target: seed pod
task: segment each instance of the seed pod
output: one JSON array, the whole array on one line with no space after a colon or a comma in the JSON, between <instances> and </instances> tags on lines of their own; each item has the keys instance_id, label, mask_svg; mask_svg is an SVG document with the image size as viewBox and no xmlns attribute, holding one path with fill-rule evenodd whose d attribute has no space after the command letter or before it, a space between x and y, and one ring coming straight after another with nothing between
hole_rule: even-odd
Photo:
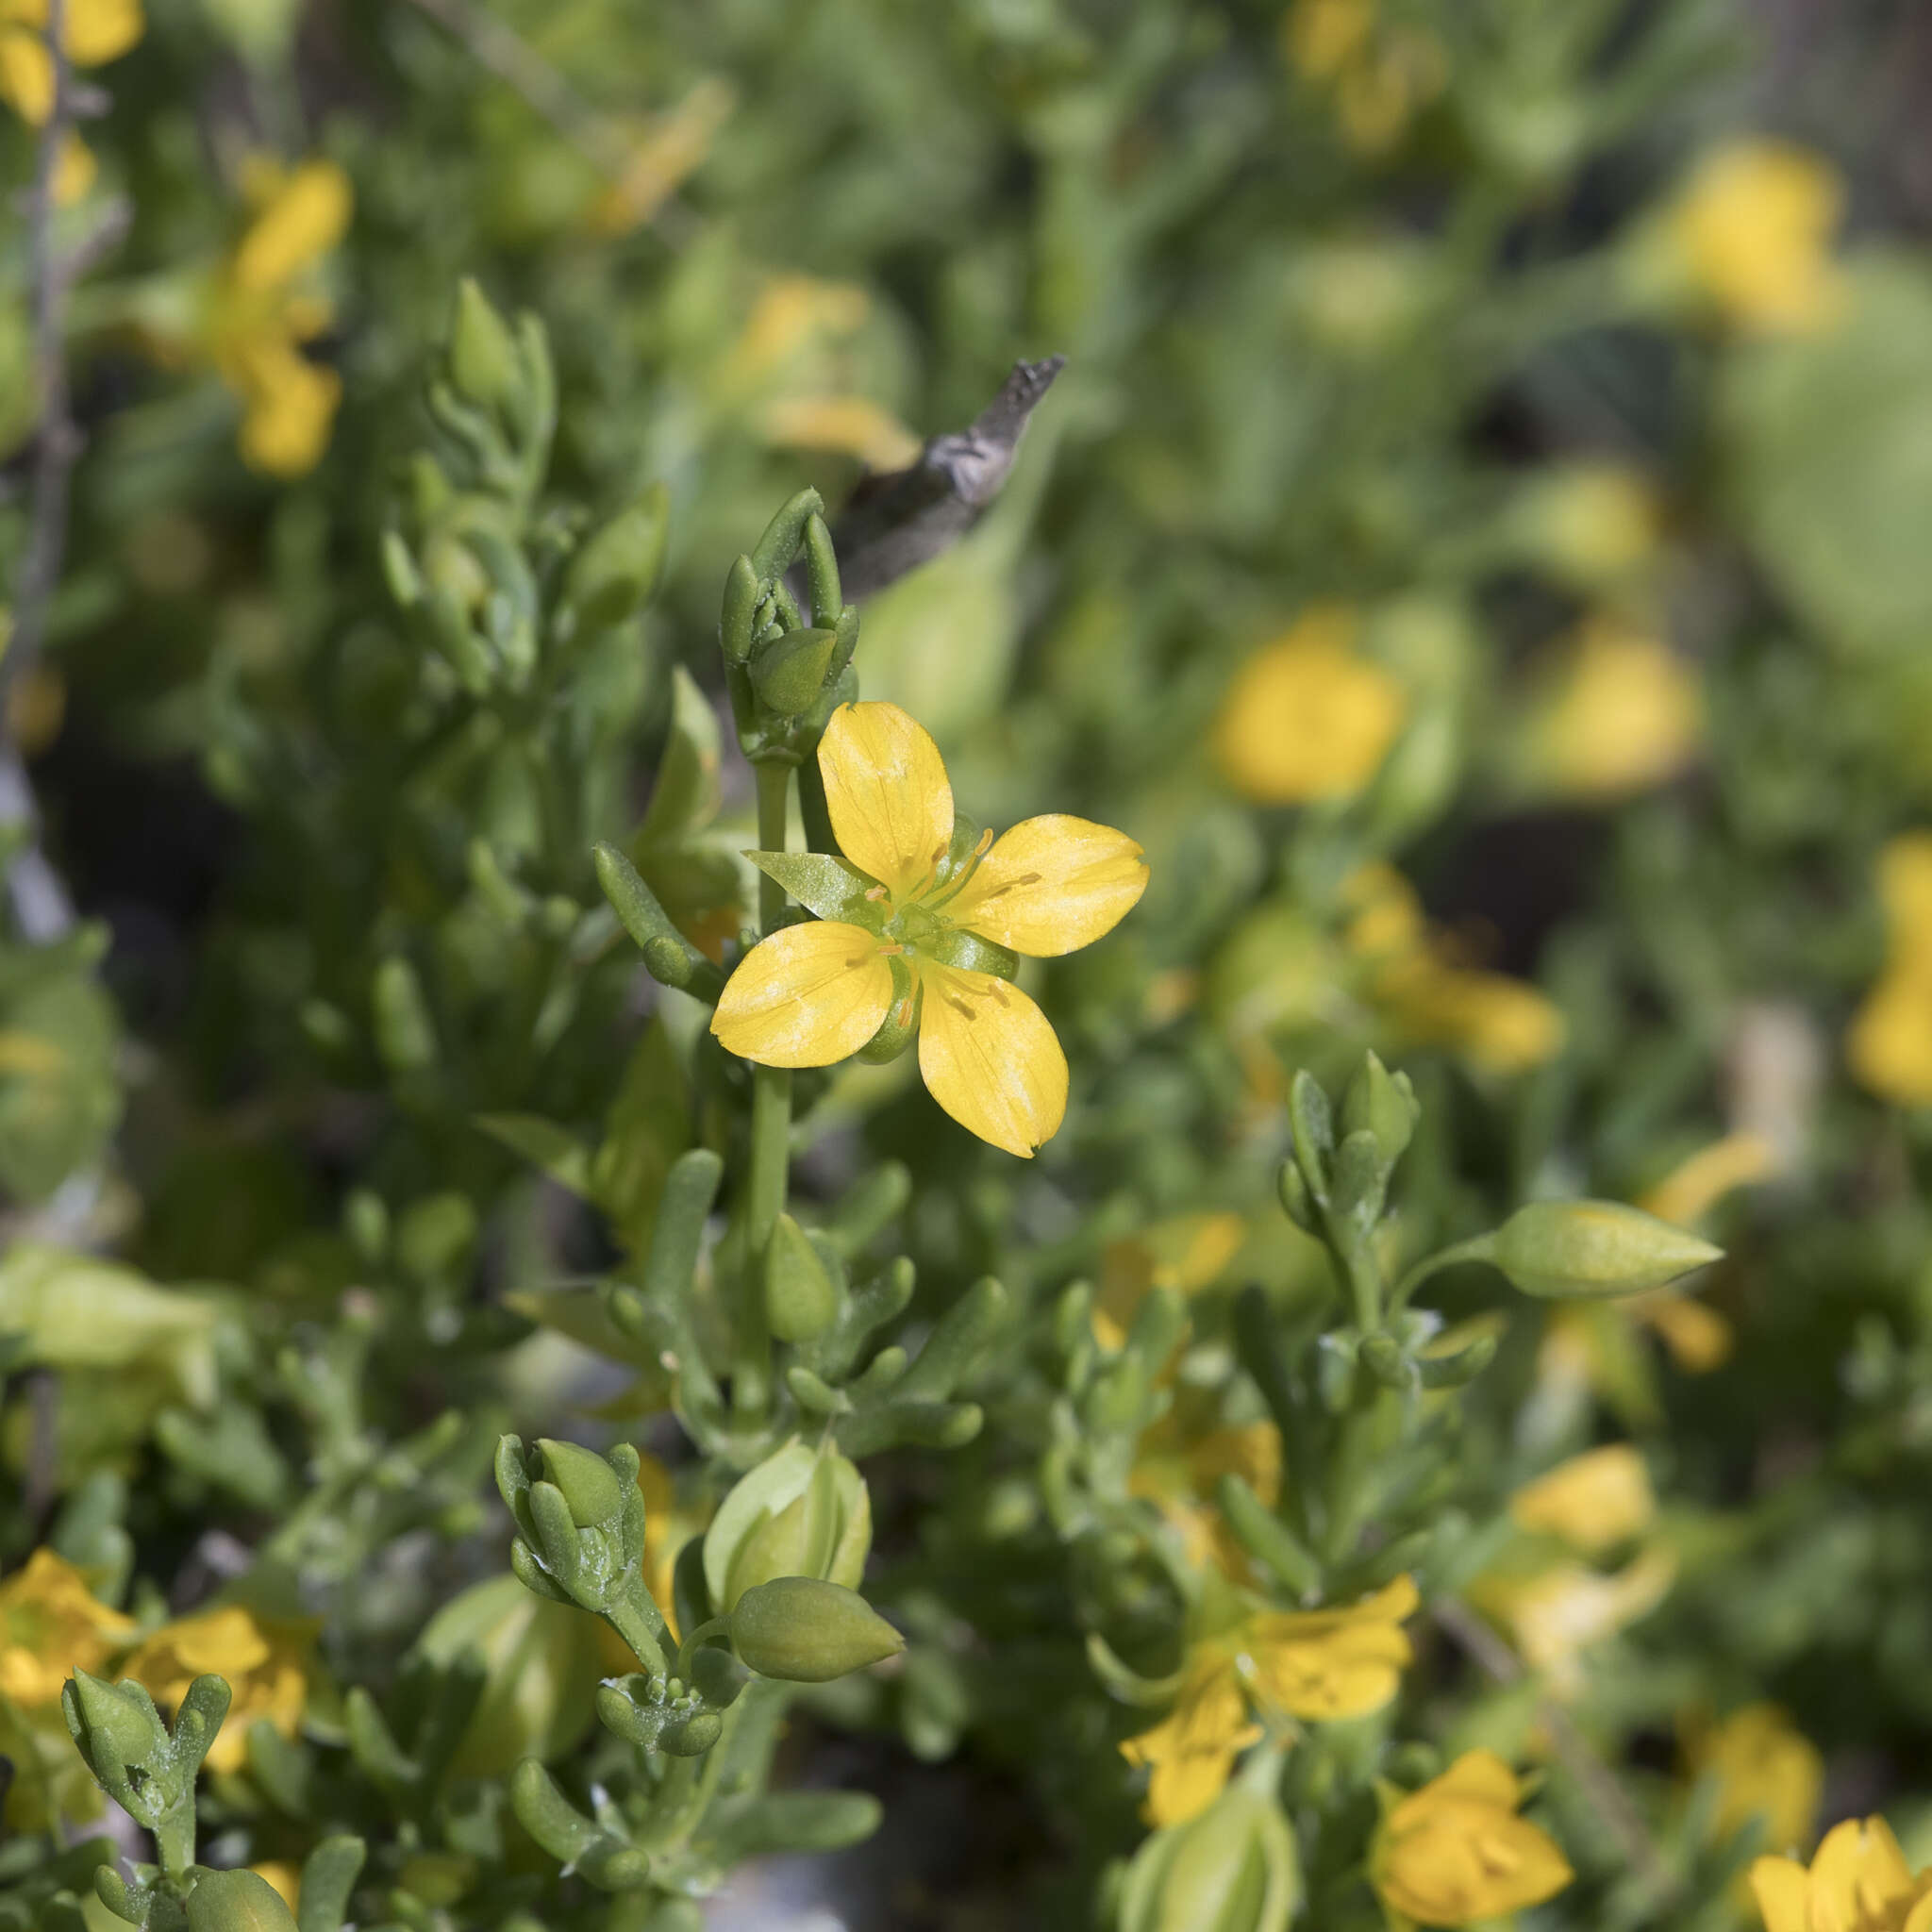
<instances>
[{"instance_id":1,"label":"seed pod","mask_svg":"<svg viewBox=\"0 0 1932 1932\"><path fill-rule=\"evenodd\" d=\"M1518 1209L1491 1239L1491 1258L1521 1292L1544 1299L1603 1298L1634 1294L1659 1288L1722 1257L1723 1250L1633 1207L1605 1201L1536 1202Z\"/></svg>"},{"instance_id":2,"label":"seed pod","mask_svg":"<svg viewBox=\"0 0 1932 1932\"><path fill-rule=\"evenodd\" d=\"M854 1591L819 1579L790 1575L747 1590L730 1614L730 1636L741 1662L759 1674L791 1682L825 1682L904 1651L904 1638Z\"/></svg>"}]
</instances>

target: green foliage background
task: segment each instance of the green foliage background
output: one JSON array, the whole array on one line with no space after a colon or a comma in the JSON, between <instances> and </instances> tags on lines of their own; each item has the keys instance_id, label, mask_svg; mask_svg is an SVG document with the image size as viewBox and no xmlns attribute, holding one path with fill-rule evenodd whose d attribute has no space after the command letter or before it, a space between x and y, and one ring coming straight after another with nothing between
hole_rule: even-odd
<instances>
[{"instance_id":1,"label":"green foliage background","mask_svg":"<svg viewBox=\"0 0 1932 1932\"><path fill-rule=\"evenodd\" d=\"M1542 1810L1580 1879L1527 1923L1560 1927L1739 1922L1729 1878L1753 1845L1709 1833L1679 1749L1696 1715L1769 1698L1819 1746L1828 1818L1882 1810L1932 1863L1932 1526L1926 1516L1929 1093L1875 1095L1849 1075L1844 1038L1886 964L1880 849L1927 812L1932 573L1923 538L1932 418L1932 279L1898 128L1910 125L1914 8L1841 11L1780 67L1771 13L1712 0L1386 0L1368 31L1428 47L1414 99L1384 139L1351 133L1342 86L1300 70L1274 8L1233 0L156 0L139 46L92 75L99 179L57 225L65 246L124 217L72 289L64 345L85 443L44 653L14 680L11 724L38 803L9 829L14 924L0 954L0 1034L55 1050L0 1065L0 1568L50 1541L145 1623L192 1607L241 1572L263 1611L320 1619L308 1726L281 1789L245 1771L203 1800L223 1864L299 1861L325 1829L368 1835L362 1924L653 1925L508 1823L502 1761L401 1800L343 1715L354 1686L409 1740L398 1685L438 1605L501 1574L508 1523L486 1499L498 1433L645 1442L700 1517L755 1458L752 1444L678 1428L653 1349L613 1327L591 1284L631 1278L675 1161L695 1146L744 1163L742 1072L715 1051L694 1002L656 991L602 903L591 848L621 843L688 929L748 921L748 775L715 711L717 592L775 507L808 484L836 506L863 467L854 449L799 448L800 399L841 405L875 450L881 417L921 435L964 425L1022 355L1068 357L1010 482L960 545L863 606L858 666L866 697L890 698L939 739L958 795L985 824L1074 811L1147 847L1153 883L1141 908L1037 983L1074 1068L1065 1128L1029 1166L981 1145L928 1100L908 1067L800 1081L793 1209L849 1246L917 1264L910 1346L985 1274L1011 1307L956 1393L984 1412L969 1446L880 1440L868 1595L911 1640L904 1667L808 1694L779 1757L779 1783L870 1776L882 1790L912 1757L991 1820L963 1874L888 1800L882 1836L848 1868L912 1874L894 1924L1103 1913L1144 1830L1119 1740L1146 1723L1091 1668L1090 1636L1148 1679L1177 1666L1187 1595L1124 1481L1150 1411L1069 1422L1067 1284L1132 1269L1136 1240L1182 1216L1239 1216L1241 1252L1192 1301L1176 1399L1250 1422L1261 1412L1238 1365L1234 1291L1258 1283L1285 1330L1324 1309L1328 1263L1274 1201L1288 1075L1306 1066L1332 1091L1371 1047L1410 1070L1424 1104L1395 1192L1404 1261L1495 1224L1519 1201L1560 1194L1631 1200L1728 1130L1768 1132L1780 1160L1766 1185L1731 1195L1707 1223L1728 1254L1704 1297L1730 1324L1729 1358L1692 1376L1607 1315L1592 1381L1559 1388L1545 1312L1474 1270L1424 1296L1452 1319L1508 1309L1495 1363L1460 1403L1424 1565L1459 1588L1512 1491L1562 1456L1613 1438L1642 1448L1662 1498L1675 1587L1660 1609L1593 1651L1573 1716L1642 1819L1669 1892L1558 1767ZM192 323L249 220L243 160L327 158L354 187L346 238L312 266L331 319L306 353L341 373L343 402L308 473L268 478L236 450L237 408ZM1757 332L1658 281L1645 252L1700 155L1768 129L1822 150L1849 185L1840 315L1813 332ZM1351 802L1257 806L1228 786L1209 750L1230 677L1312 603L1361 613L1363 647L1407 694L1407 726L1380 776ZM1417 1024L1366 984L1345 937L1351 878L1396 863L1466 956L1537 983L1563 1016L1564 1045L1527 1069ZM1665 640L1696 685L1702 725L1690 753L1611 796L1537 764L1540 705L1576 625L1607 612ZM502 314L541 323L555 366L555 439L499 409L491 433L530 468L481 481L425 383L448 378L455 290L471 276ZM26 225L0 243L0 557L17 558L31 513L36 414ZM1490 1741L1521 1757L1536 1718L1522 1692L1489 1686L1439 1631L1423 1645L1394 1734L1433 1748ZM424 607L402 608L393 549L456 591L481 634L529 600L532 681L466 690ZM1638 478L1656 530L1607 561L1551 536L1548 494L1582 464ZM1377 1924L1358 1866L1374 1812L1359 1765L1311 1844L1310 1886L1330 1886L1312 1924ZM647 219L600 215L612 171L690 108L716 126ZM0 1854L0 1924L51 1924L55 1891L86 1894L23 1811ZM666 549L654 597L641 580L602 603L571 559L626 507ZM22 924L21 857L37 841L82 916L47 941ZM578 1800L623 1753L561 1720L532 1747ZM582 1619L542 1605L524 1669L577 1683ZM1077 1508L1054 1472L1071 1426L1091 1462ZM32 165L32 131L0 128L9 192Z\"/></svg>"}]
</instances>

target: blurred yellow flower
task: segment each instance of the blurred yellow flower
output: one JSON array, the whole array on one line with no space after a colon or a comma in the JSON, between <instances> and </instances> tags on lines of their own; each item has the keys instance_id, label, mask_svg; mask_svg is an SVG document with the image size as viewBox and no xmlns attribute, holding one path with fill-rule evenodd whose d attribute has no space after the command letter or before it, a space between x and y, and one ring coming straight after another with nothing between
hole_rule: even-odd
<instances>
[{"instance_id":1,"label":"blurred yellow flower","mask_svg":"<svg viewBox=\"0 0 1932 1932\"><path fill-rule=\"evenodd\" d=\"M1393 867L1379 862L1362 868L1343 886L1342 900L1347 915L1346 944L1362 968L1364 995L1415 1043L1450 1045L1484 1072L1507 1076L1539 1065L1561 1050L1566 1033L1561 1014L1539 990L1515 978L1461 964L1451 938L1430 927L1412 886Z\"/></svg>"},{"instance_id":2,"label":"blurred yellow flower","mask_svg":"<svg viewBox=\"0 0 1932 1932\"><path fill-rule=\"evenodd\" d=\"M1640 1453L1628 1443L1609 1444L1568 1459L1517 1491L1510 1501L1510 1518L1525 1532L1554 1536L1589 1555L1599 1554L1646 1530L1656 1519L1657 1502L1646 1467Z\"/></svg>"},{"instance_id":3,"label":"blurred yellow flower","mask_svg":"<svg viewBox=\"0 0 1932 1932\"><path fill-rule=\"evenodd\" d=\"M215 1771L235 1771L245 1761L247 1731L256 1721L267 1719L283 1737L292 1739L299 1726L307 1697L313 1633L308 1624L259 1619L244 1607L229 1605L192 1615L161 1627L145 1640L123 1666L126 1676L142 1684L162 1707L175 1707L197 1676L214 1672L226 1679L234 1695L229 1713L206 1760Z\"/></svg>"},{"instance_id":4,"label":"blurred yellow flower","mask_svg":"<svg viewBox=\"0 0 1932 1932\"><path fill-rule=\"evenodd\" d=\"M1103 1253L1099 1288L1091 1318L1095 1337L1108 1348L1120 1348L1144 1296L1154 1287L1165 1287L1191 1296L1221 1279L1245 1240L1246 1224L1241 1216L1228 1213L1200 1213L1169 1218L1108 1244Z\"/></svg>"},{"instance_id":5,"label":"blurred yellow flower","mask_svg":"<svg viewBox=\"0 0 1932 1932\"><path fill-rule=\"evenodd\" d=\"M1883 849L1878 862L1878 888L1888 931L1888 959L1882 974L1855 1015L1846 1041L1847 1058L1856 1079L1879 1097L1906 1106L1932 1105L1932 832L1917 831L1895 836Z\"/></svg>"},{"instance_id":6,"label":"blurred yellow flower","mask_svg":"<svg viewBox=\"0 0 1932 1932\"><path fill-rule=\"evenodd\" d=\"M1932 1932L1932 1869L1913 1875L1889 1824L1880 1817L1840 1822L1827 1834L1807 1869L1794 1858L1759 1857L1751 1867L1750 1880L1767 1932Z\"/></svg>"},{"instance_id":7,"label":"blurred yellow flower","mask_svg":"<svg viewBox=\"0 0 1932 1932\"><path fill-rule=\"evenodd\" d=\"M46 40L48 0L0 0L0 98L31 125L43 125L53 111L54 66ZM75 68L90 68L108 63L129 51L143 36L144 19L140 0L67 0L63 12L63 38L68 60Z\"/></svg>"},{"instance_id":8,"label":"blurred yellow flower","mask_svg":"<svg viewBox=\"0 0 1932 1932\"><path fill-rule=\"evenodd\" d=\"M1452 1928L1500 1918L1546 1900L1571 1883L1574 1874L1557 1844L1539 1827L1516 1815L1523 1797L1520 1782L1502 1759L1487 1750L1463 1754L1444 1774L1391 1807L1377 1832L1370 1860L1371 1879L1388 1909L1419 1925Z\"/></svg>"},{"instance_id":9,"label":"blurred yellow flower","mask_svg":"<svg viewBox=\"0 0 1932 1932\"><path fill-rule=\"evenodd\" d=\"M1263 1729L1251 1720L1238 1677L1218 1654L1203 1657L1191 1665L1171 1714L1155 1727L1123 1742L1119 1748L1130 1765L1148 1767L1151 1773L1144 1815L1157 1827L1180 1824L1205 1811L1225 1787L1239 1753L1260 1739Z\"/></svg>"},{"instance_id":10,"label":"blurred yellow flower","mask_svg":"<svg viewBox=\"0 0 1932 1932\"><path fill-rule=\"evenodd\" d=\"M1701 1220L1724 1196L1740 1187L1753 1185L1774 1177L1779 1165L1776 1150L1763 1136L1753 1133L1729 1134L1697 1151L1638 1198L1636 1205L1660 1219L1689 1228Z\"/></svg>"},{"instance_id":11,"label":"blurred yellow flower","mask_svg":"<svg viewBox=\"0 0 1932 1932\"><path fill-rule=\"evenodd\" d=\"M1210 1561L1234 1581L1245 1580L1249 1567L1246 1552L1233 1535L1213 1501L1215 1486L1223 1474L1238 1474L1266 1506L1273 1507L1280 1495L1282 1460L1279 1432L1268 1422L1191 1430L1172 1410L1141 1437L1128 1480L1129 1492L1154 1503L1180 1536L1188 1564L1198 1569Z\"/></svg>"},{"instance_id":12,"label":"blurred yellow flower","mask_svg":"<svg viewBox=\"0 0 1932 1932\"><path fill-rule=\"evenodd\" d=\"M778 446L828 451L854 456L874 470L887 471L907 467L918 457L923 446L921 440L884 407L861 395L843 394L780 398L768 407L763 419L766 439Z\"/></svg>"},{"instance_id":13,"label":"blurred yellow flower","mask_svg":"<svg viewBox=\"0 0 1932 1932\"><path fill-rule=\"evenodd\" d=\"M274 1860L255 1864L248 1868L267 1882L291 1912L296 1911L299 1904L300 1868L291 1861Z\"/></svg>"},{"instance_id":14,"label":"blurred yellow flower","mask_svg":"<svg viewBox=\"0 0 1932 1932\"><path fill-rule=\"evenodd\" d=\"M593 232L609 238L633 232L652 221L673 194L704 163L737 103L737 91L724 79L709 77L701 80L675 106L636 133L621 174L592 204L588 223Z\"/></svg>"},{"instance_id":15,"label":"blurred yellow flower","mask_svg":"<svg viewBox=\"0 0 1932 1932\"><path fill-rule=\"evenodd\" d=\"M1628 576L1655 557L1659 538L1661 515L1654 491L1637 472L1607 462L1586 462L1542 472L1527 487L1512 512L1511 525L1524 551L1561 580L1587 590L1613 584Z\"/></svg>"},{"instance_id":16,"label":"blurred yellow flower","mask_svg":"<svg viewBox=\"0 0 1932 1932\"><path fill-rule=\"evenodd\" d=\"M1447 77L1447 63L1441 42L1421 28L1379 23L1376 0L1295 0L1281 21L1282 47L1290 67L1305 81L1332 88L1344 141L1356 153L1369 158L1384 153L1400 139L1417 111L1441 92Z\"/></svg>"},{"instance_id":17,"label":"blurred yellow flower","mask_svg":"<svg viewBox=\"0 0 1932 1932\"><path fill-rule=\"evenodd\" d=\"M956 811L944 763L930 735L897 706L878 702L840 706L825 729L818 753L833 834L847 861L872 881L863 897L882 910L883 932L830 917L784 927L753 948L731 974L710 1026L727 1051L770 1066L828 1066L859 1051L894 1012L918 1032L919 1069L931 1094L958 1124L1003 1150L1026 1158L1060 1126L1069 1074L1056 1034L1037 1005L1004 977L981 968L989 946L1037 957L1063 956L1105 936L1141 899L1148 875L1141 846L1117 830L1064 814L1024 820L995 841L990 830L951 864Z\"/></svg>"},{"instance_id":18,"label":"blurred yellow flower","mask_svg":"<svg viewBox=\"0 0 1932 1932\"><path fill-rule=\"evenodd\" d=\"M1392 675L1356 652L1358 615L1345 604L1310 606L1286 633L1253 655L1238 672L1224 701L1213 737L1220 768L1238 791L1266 804L1292 804L1350 796L1363 789L1375 774L1407 716L1407 694Z\"/></svg>"},{"instance_id":19,"label":"blurred yellow flower","mask_svg":"<svg viewBox=\"0 0 1932 1932\"><path fill-rule=\"evenodd\" d=\"M1675 1579L1676 1564L1670 1553L1655 1549L1643 1552L1621 1571L1606 1574L1579 1562L1565 1561L1523 1574L1492 1573L1471 1589L1471 1601L1509 1631L1526 1664L1546 1676L1552 1694L1568 1697L1582 1688L1581 1656L1585 1651L1646 1617L1661 1604Z\"/></svg>"},{"instance_id":20,"label":"blurred yellow flower","mask_svg":"<svg viewBox=\"0 0 1932 1932\"><path fill-rule=\"evenodd\" d=\"M1609 617L1590 619L1566 653L1556 681L1528 720L1524 751L1530 779L1541 791L1591 802L1616 800L1672 778L1694 758L1703 741L1704 712L1701 680L1661 640Z\"/></svg>"},{"instance_id":21,"label":"blurred yellow flower","mask_svg":"<svg viewBox=\"0 0 1932 1932\"><path fill-rule=\"evenodd\" d=\"M1673 270L1723 319L1744 332L1768 335L1811 333L1831 325L1845 309L1845 286L1830 251L1844 202L1843 182L1826 160L1797 146L1770 140L1747 139L1722 147L1703 159L1664 218L1663 236Z\"/></svg>"},{"instance_id":22,"label":"blurred yellow flower","mask_svg":"<svg viewBox=\"0 0 1932 1932\"><path fill-rule=\"evenodd\" d=\"M204 346L218 372L243 403L241 450L249 466L275 476L297 476L313 468L325 450L341 391L337 373L305 358L298 345L324 332L333 317L329 302L309 284L312 271L342 241L351 220L352 193L347 175L332 161L311 160L285 173L275 162L257 163L248 185L258 208L209 294Z\"/></svg>"},{"instance_id":23,"label":"blurred yellow flower","mask_svg":"<svg viewBox=\"0 0 1932 1932\"><path fill-rule=\"evenodd\" d=\"M1248 1716L1250 1704L1274 1718L1323 1722L1364 1716L1391 1701L1413 1651L1401 1624L1415 1612L1419 1598L1412 1579L1405 1575L1351 1607L1307 1612L1263 1612L1193 1648L1174 1711L1161 1724L1120 1745L1128 1762L1152 1769L1146 1815L1158 1826L1178 1824L1205 1809L1225 1786L1237 1755L1263 1734Z\"/></svg>"},{"instance_id":24,"label":"blurred yellow flower","mask_svg":"<svg viewBox=\"0 0 1932 1932\"><path fill-rule=\"evenodd\" d=\"M50 1549L36 1548L23 1567L0 1583L0 1693L25 1711L58 1703L62 1684L75 1668L100 1674L110 1654L123 1647L136 1628L132 1620L95 1598L80 1572Z\"/></svg>"},{"instance_id":25,"label":"blurred yellow flower","mask_svg":"<svg viewBox=\"0 0 1932 1932\"><path fill-rule=\"evenodd\" d=\"M1743 1706L1718 1724L1693 1729L1687 1742L1686 1762L1693 1775L1713 1777L1718 1791L1709 1827L1716 1838L1729 1839L1756 1820L1762 1822L1764 1844L1781 1851L1810 1843L1823 1790L1824 1769L1820 1753L1778 1707L1765 1702Z\"/></svg>"}]
</instances>

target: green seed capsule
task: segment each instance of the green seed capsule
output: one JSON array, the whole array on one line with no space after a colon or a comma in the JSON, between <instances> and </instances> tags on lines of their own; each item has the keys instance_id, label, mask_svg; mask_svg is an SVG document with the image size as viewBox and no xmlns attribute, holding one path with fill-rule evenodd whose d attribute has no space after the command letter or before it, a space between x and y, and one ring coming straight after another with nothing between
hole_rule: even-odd
<instances>
[{"instance_id":1,"label":"green seed capsule","mask_svg":"<svg viewBox=\"0 0 1932 1932\"><path fill-rule=\"evenodd\" d=\"M856 1591L827 1581L797 1576L775 1579L745 1591L730 1614L730 1636L741 1662L759 1674L791 1682L825 1682L898 1654L905 1648L903 1636L872 1609Z\"/></svg>"},{"instance_id":2,"label":"green seed capsule","mask_svg":"<svg viewBox=\"0 0 1932 1932\"><path fill-rule=\"evenodd\" d=\"M1518 1210L1492 1238L1491 1258L1522 1293L1547 1299L1604 1298L1640 1293L1661 1287L1722 1257L1723 1250L1633 1207L1596 1200L1533 1203Z\"/></svg>"}]
</instances>

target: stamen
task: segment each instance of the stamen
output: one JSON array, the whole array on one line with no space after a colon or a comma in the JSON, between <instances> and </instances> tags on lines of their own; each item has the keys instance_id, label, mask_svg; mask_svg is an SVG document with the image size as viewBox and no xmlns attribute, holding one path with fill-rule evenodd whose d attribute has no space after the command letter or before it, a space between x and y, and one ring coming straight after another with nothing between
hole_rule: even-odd
<instances>
[{"instance_id":1,"label":"stamen","mask_svg":"<svg viewBox=\"0 0 1932 1932\"><path fill-rule=\"evenodd\" d=\"M954 899L970 883L993 842L994 836L991 827L984 829L958 876L936 897L926 903L928 910L934 910Z\"/></svg>"},{"instance_id":2,"label":"stamen","mask_svg":"<svg viewBox=\"0 0 1932 1932\"><path fill-rule=\"evenodd\" d=\"M909 1025L912 1017L913 1002L909 996L901 1002L894 1014L893 1024L902 1027Z\"/></svg>"},{"instance_id":3,"label":"stamen","mask_svg":"<svg viewBox=\"0 0 1932 1932\"><path fill-rule=\"evenodd\" d=\"M885 900L888 896L888 889L883 885L874 885L862 895L867 902L876 903Z\"/></svg>"},{"instance_id":4,"label":"stamen","mask_svg":"<svg viewBox=\"0 0 1932 1932\"><path fill-rule=\"evenodd\" d=\"M948 1002L971 1023L976 1016L974 1008L965 1000L957 994L949 992L946 996Z\"/></svg>"}]
</instances>

